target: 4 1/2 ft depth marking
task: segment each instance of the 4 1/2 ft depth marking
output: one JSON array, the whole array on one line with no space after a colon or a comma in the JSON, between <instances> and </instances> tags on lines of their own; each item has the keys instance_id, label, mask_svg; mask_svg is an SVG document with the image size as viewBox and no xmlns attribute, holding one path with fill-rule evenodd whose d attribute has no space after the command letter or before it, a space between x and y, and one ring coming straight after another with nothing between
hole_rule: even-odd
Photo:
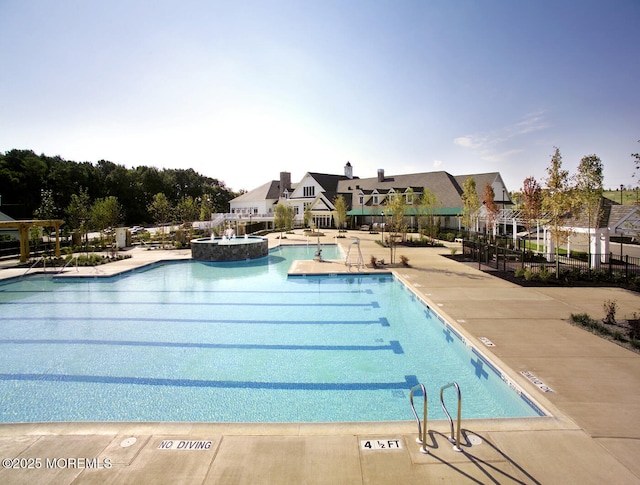
<instances>
[{"instance_id":1,"label":"4 1/2 ft depth marking","mask_svg":"<svg viewBox=\"0 0 640 485\"><path fill-rule=\"evenodd\" d=\"M360 446L362 450L399 450L403 449L402 442L400 439L380 439L376 440L360 440Z\"/></svg>"}]
</instances>

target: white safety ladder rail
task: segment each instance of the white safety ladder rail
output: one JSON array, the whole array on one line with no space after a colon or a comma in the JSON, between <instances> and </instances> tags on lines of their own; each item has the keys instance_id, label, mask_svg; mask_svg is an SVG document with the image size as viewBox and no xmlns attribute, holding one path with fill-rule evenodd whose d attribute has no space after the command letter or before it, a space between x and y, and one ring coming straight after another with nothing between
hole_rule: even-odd
<instances>
[{"instance_id":1,"label":"white safety ladder rail","mask_svg":"<svg viewBox=\"0 0 640 485\"><path fill-rule=\"evenodd\" d=\"M415 440L421 444L421 452L425 454L429 453L426 447L427 424L428 404L427 394L425 386L422 384L418 384L411 389L409 398L412 411L416 420L418 427L418 436ZM413 398L414 392L421 389L423 396L423 426L421 423L420 419L417 414L415 408Z\"/></svg>"},{"instance_id":2,"label":"white safety ladder rail","mask_svg":"<svg viewBox=\"0 0 640 485\"><path fill-rule=\"evenodd\" d=\"M30 271L41 261L42 261L43 267L43 269L46 273L46 265L44 257L40 257L35 260L35 262L21 275L24 276Z\"/></svg>"},{"instance_id":3,"label":"white safety ladder rail","mask_svg":"<svg viewBox=\"0 0 640 485\"><path fill-rule=\"evenodd\" d=\"M358 270L364 265L363 259L360 247L360 241L359 237L355 237L355 239L349 247L345 260L345 264L349 269L355 265ZM351 262L350 255L353 244L357 246L357 259L355 264Z\"/></svg>"},{"instance_id":4,"label":"white safety ladder rail","mask_svg":"<svg viewBox=\"0 0 640 485\"><path fill-rule=\"evenodd\" d=\"M58 273L62 273L67 266L69 266L70 263L75 260L76 264L75 263L76 272L79 272L78 265L78 256L77 256L70 258L65 264L58 272Z\"/></svg>"},{"instance_id":5,"label":"white safety ladder rail","mask_svg":"<svg viewBox=\"0 0 640 485\"><path fill-rule=\"evenodd\" d=\"M442 408L446 415L450 425L451 434L449 440L452 443L454 443L453 449L456 451L461 452L460 444L461 422L461 407L462 405L461 394L459 386L456 382L452 382L442 387L440 391L440 399ZM453 421L445 405L443 396L444 390L451 387L455 387L457 394L458 409L457 414L457 431L455 439L454 437L454 426Z\"/></svg>"}]
</instances>

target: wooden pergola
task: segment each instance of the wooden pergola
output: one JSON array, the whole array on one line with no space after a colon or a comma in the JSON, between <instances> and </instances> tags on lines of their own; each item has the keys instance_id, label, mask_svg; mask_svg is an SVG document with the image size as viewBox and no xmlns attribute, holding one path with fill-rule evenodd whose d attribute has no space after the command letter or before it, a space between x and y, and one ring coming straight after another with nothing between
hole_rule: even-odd
<instances>
[{"instance_id":1,"label":"wooden pergola","mask_svg":"<svg viewBox=\"0 0 640 485\"><path fill-rule=\"evenodd\" d=\"M19 233L20 249L20 262L22 263L26 262L30 254L29 241L29 229L34 226L39 227L53 227L55 230L55 254L57 258L61 256L60 247L59 228L65 222L62 220L16 220L14 221L0 221L0 229L17 229Z\"/></svg>"}]
</instances>

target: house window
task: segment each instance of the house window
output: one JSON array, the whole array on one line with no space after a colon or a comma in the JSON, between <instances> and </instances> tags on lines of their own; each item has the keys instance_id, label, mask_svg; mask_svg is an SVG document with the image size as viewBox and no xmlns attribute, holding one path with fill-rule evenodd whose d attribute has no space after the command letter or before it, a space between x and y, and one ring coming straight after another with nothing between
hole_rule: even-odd
<instances>
[{"instance_id":1,"label":"house window","mask_svg":"<svg viewBox=\"0 0 640 485\"><path fill-rule=\"evenodd\" d=\"M359 204L362 205L364 204L364 196L360 195L359 198Z\"/></svg>"},{"instance_id":2,"label":"house window","mask_svg":"<svg viewBox=\"0 0 640 485\"><path fill-rule=\"evenodd\" d=\"M315 195L315 187L313 186L306 186L308 187L303 187L303 196L306 197L314 197Z\"/></svg>"},{"instance_id":3,"label":"house window","mask_svg":"<svg viewBox=\"0 0 640 485\"><path fill-rule=\"evenodd\" d=\"M379 203L378 200L378 195L373 195L373 201L372 199L373 204L377 204L376 205Z\"/></svg>"},{"instance_id":4,"label":"house window","mask_svg":"<svg viewBox=\"0 0 640 485\"><path fill-rule=\"evenodd\" d=\"M407 204L413 204L413 194L406 194L406 200Z\"/></svg>"}]
</instances>

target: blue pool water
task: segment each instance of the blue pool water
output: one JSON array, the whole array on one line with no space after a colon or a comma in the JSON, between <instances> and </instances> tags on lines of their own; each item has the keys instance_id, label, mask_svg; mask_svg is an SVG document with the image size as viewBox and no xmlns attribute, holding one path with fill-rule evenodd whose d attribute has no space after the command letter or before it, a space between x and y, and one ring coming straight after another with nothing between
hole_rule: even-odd
<instances>
[{"instance_id":1,"label":"blue pool water","mask_svg":"<svg viewBox=\"0 0 640 485\"><path fill-rule=\"evenodd\" d=\"M312 259L315 247L284 247L259 260L231 263L183 262L162 264L114 278L66 279L35 276L0 285L0 422L98 421L295 422L384 421L413 419L407 399L412 385L426 382L430 403L429 418L444 418L437 401L440 387L456 380L462 389L464 418L524 417L540 415L524 398L508 387L495 370L393 276L364 276L286 277L293 259ZM339 258L337 247L324 247L323 256L327 259Z\"/></svg>"}]
</instances>

